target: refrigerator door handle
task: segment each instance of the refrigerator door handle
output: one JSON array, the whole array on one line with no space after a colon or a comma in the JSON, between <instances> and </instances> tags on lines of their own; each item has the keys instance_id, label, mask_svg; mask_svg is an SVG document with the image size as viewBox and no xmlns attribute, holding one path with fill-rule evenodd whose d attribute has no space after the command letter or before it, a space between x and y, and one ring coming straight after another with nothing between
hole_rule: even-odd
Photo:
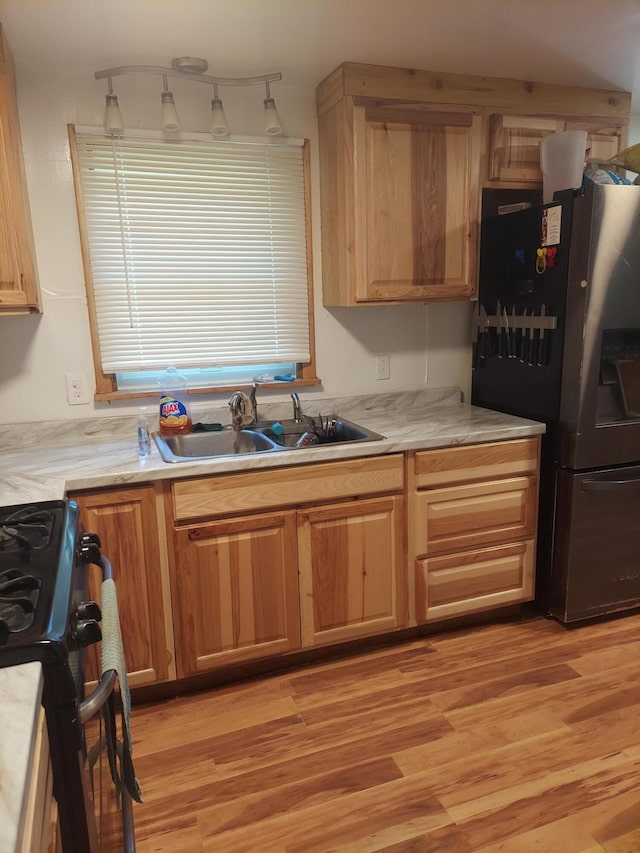
<instances>
[{"instance_id":1,"label":"refrigerator door handle","mask_svg":"<svg viewBox=\"0 0 640 853\"><path fill-rule=\"evenodd\" d=\"M607 491L613 491L621 488L628 489L636 489L640 488L640 479L631 479L627 480L584 480L581 484L581 490L584 492Z\"/></svg>"}]
</instances>

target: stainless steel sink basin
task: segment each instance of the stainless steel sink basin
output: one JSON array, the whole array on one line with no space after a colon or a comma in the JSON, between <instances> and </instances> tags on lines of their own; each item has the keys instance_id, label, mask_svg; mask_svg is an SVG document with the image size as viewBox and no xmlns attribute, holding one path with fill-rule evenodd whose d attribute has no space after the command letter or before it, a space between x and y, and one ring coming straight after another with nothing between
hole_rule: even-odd
<instances>
[{"instance_id":1,"label":"stainless steel sink basin","mask_svg":"<svg viewBox=\"0 0 640 853\"><path fill-rule=\"evenodd\" d=\"M221 431L215 432L199 432L173 436L153 435L164 462L180 462L224 456L241 455L279 450L278 446L267 436L261 432L246 429L237 432L230 428L226 428Z\"/></svg>"},{"instance_id":2,"label":"stainless steel sink basin","mask_svg":"<svg viewBox=\"0 0 640 853\"><path fill-rule=\"evenodd\" d=\"M300 441L304 447L322 446L328 444L335 444L374 441L383 439L384 436L341 418L335 417L328 419L328 428L324 430L319 430L317 436L314 432L312 424L307 421L284 420L274 421L268 424L258 424L255 429L265 435L282 448L298 448ZM283 432L273 430L274 424L279 424Z\"/></svg>"},{"instance_id":3,"label":"stainless steel sink basin","mask_svg":"<svg viewBox=\"0 0 640 853\"><path fill-rule=\"evenodd\" d=\"M164 462L174 463L230 456L295 450L301 447L318 447L330 444L355 443L381 440L384 436L341 418L334 417L325 422L326 430L321 430L316 442L311 422L307 421L286 420L261 422L251 429L245 429L237 432L226 426L222 431L200 432L173 436L153 435ZM279 423L283 431L272 428Z\"/></svg>"}]
</instances>

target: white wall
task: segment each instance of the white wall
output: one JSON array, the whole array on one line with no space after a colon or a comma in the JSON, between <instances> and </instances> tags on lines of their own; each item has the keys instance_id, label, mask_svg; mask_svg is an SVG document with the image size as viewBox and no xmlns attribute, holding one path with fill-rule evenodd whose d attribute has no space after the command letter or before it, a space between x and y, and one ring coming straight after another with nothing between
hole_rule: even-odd
<instances>
[{"instance_id":1,"label":"white wall","mask_svg":"<svg viewBox=\"0 0 640 853\"><path fill-rule=\"evenodd\" d=\"M23 145L43 303L42 316L0 317L0 388L4 405L0 408L0 423L81 418L134 411L140 400L69 406L66 399L65 373L84 371L93 385L93 365L66 124L101 125L106 86L83 73L74 79L40 75L25 69L18 80ZM468 303L327 309L321 303L320 229L315 88L297 88L282 82L271 87L288 135L311 139L312 167L313 235L317 369L324 387L302 390L302 399L324 393L331 396L366 393L382 393L431 386L459 385L467 390L470 376L469 333L470 312ZM161 77L130 75L113 81L127 126L158 127ZM260 134L264 91L262 87L221 90L229 123L239 134ZM209 86L170 80L184 128L207 132L211 91ZM390 353L391 379L376 381L373 360L377 353ZM289 395L273 395L275 400Z\"/></svg>"}]
</instances>

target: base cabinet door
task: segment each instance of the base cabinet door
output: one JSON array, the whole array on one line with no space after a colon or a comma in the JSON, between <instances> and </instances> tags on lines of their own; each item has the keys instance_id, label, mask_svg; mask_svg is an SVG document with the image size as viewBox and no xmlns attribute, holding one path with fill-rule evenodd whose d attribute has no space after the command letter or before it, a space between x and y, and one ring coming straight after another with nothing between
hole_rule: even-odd
<instances>
[{"instance_id":1,"label":"base cabinet door","mask_svg":"<svg viewBox=\"0 0 640 853\"><path fill-rule=\"evenodd\" d=\"M160 534L156 509L156 497L153 485L136 488L71 495L79 504L81 521L86 531L97 533L102 543L102 551L112 564L118 599L118 606L129 684L134 687L175 678L168 572L164 570L160 549ZM100 602L100 570L92 565L90 580L91 597ZM92 682L98 675L99 655L87 654L87 680Z\"/></svg>"},{"instance_id":2,"label":"base cabinet door","mask_svg":"<svg viewBox=\"0 0 640 853\"><path fill-rule=\"evenodd\" d=\"M534 591L534 572L535 542L531 539L482 549L424 559L416 561L416 621L420 623L458 616L504 606L532 598Z\"/></svg>"},{"instance_id":3,"label":"base cabinet door","mask_svg":"<svg viewBox=\"0 0 640 853\"><path fill-rule=\"evenodd\" d=\"M302 634L303 646L311 646L339 642L404 627L408 621L407 606L406 571L404 567L404 506L402 497L384 497L298 512L298 547L299 557Z\"/></svg>"},{"instance_id":4,"label":"base cabinet door","mask_svg":"<svg viewBox=\"0 0 640 853\"><path fill-rule=\"evenodd\" d=\"M175 588L177 595L178 664L180 677L218 668L223 665L277 655L300 648L295 512L290 511L178 528L175 532Z\"/></svg>"}]
</instances>

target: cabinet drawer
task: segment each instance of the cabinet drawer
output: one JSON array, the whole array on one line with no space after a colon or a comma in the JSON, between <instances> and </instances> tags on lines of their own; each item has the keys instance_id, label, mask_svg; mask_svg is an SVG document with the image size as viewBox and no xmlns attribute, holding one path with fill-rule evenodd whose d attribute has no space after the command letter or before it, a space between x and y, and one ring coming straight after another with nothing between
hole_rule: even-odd
<instances>
[{"instance_id":1,"label":"cabinet drawer","mask_svg":"<svg viewBox=\"0 0 640 853\"><path fill-rule=\"evenodd\" d=\"M468 483L479 480L492 480L498 477L510 477L537 473L540 439L536 437L525 439L424 451L415 454L415 471L417 488L430 488L458 483Z\"/></svg>"},{"instance_id":2,"label":"cabinet drawer","mask_svg":"<svg viewBox=\"0 0 640 853\"><path fill-rule=\"evenodd\" d=\"M534 597L534 572L535 550L534 539L526 541L416 561L416 618L419 623L444 618L448 618L529 600Z\"/></svg>"},{"instance_id":3,"label":"cabinet drawer","mask_svg":"<svg viewBox=\"0 0 640 853\"><path fill-rule=\"evenodd\" d=\"M537 508L537 478L523 476L417 492L414 497L414 533L413 552L414 556L439 554L456 551L533 536L535 531Z\"/></svg>"},{"instance_id":4,"label":"cabinet drawer","mask_svg":"<svg viewBox=\"0 0 640 853\"><path fill-rule=\"evenodd\" d=\"M403 490L404 481L402 453L392 455L330 463L322 463L244 473L175 481L172 486L173 510L176 521L203 517L212 517L285 506L296 506L306 503L319 503L341 498Z\"/></svg>"}]
</instances>

